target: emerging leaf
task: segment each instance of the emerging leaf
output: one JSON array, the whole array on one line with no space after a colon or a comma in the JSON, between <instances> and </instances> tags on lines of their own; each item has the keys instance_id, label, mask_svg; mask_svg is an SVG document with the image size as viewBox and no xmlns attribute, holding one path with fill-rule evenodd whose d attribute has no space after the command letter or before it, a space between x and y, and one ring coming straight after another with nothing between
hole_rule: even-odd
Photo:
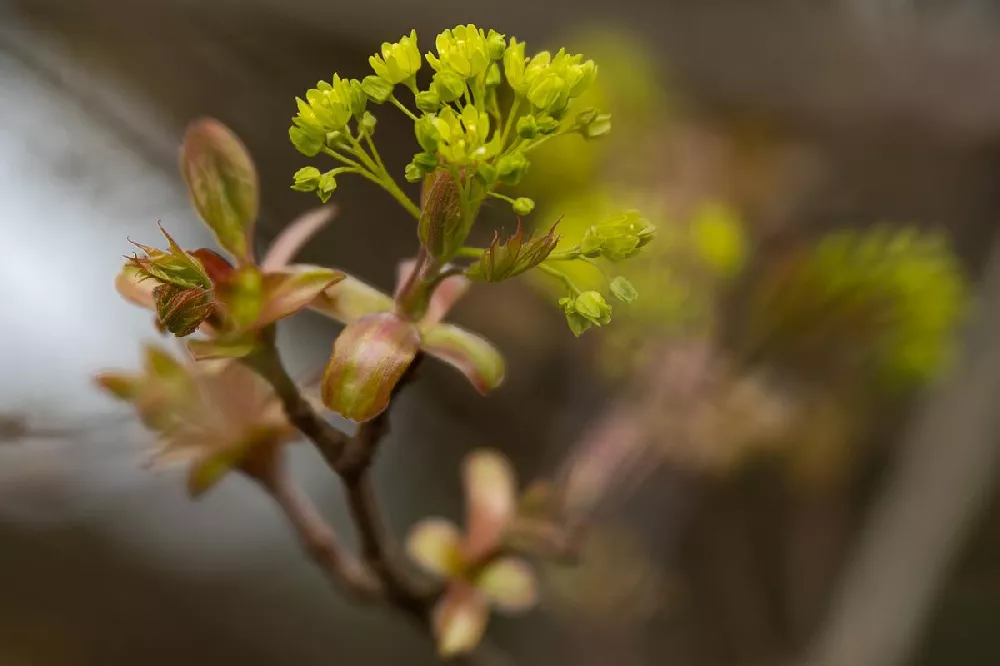
<instances>
[{"instance_id":1,"label":"emerging leaf","mask_svg":"<svg viewBox=\"0 0 1000 666\"><path fill-rule=\"evenodd\" d=\"M427 353L451 365L463 373L480 393L485 394L502 384L505 375L505 364L502 356L491 343L479 336L459 327L448 324L436 324L422 328L421 349Z\"/></svg>"},{"instance_id":2,"label":"emerging leaf","mask_svg":"<svg viewBox=\"0 0 1000 666\"><path fill-rule=\"evenodd\" d=\"M490 282L499 282L518 275L536 266L546 259L555 248L560 237L554 233L555 226L543 236L524 241L524 229L519 218L516 232L501 244L498 232L490 245L483 253L478 263L473 265L467 272L470 277Z\"/></svg>"},{"instance_id":3,"label":"emerging leaf","mask_svg":"<svg viewBox=\"0 0 1000 666\"><path fill-rule=\"evenodd\" d=\"M249 152L237 136L223 124L213 119L201 119L189 125L183 141L180 164L193 203L201 218L213 231L221 246L242 261L248 260L252 252L250 240L258 213L259 201L257 172Z\"/></svg>"},{"instance_id":4,"label":"emerging leaf","mask_svg":"<svg viewBox=\"0 0 1000 666\"><path fill-rule=\"evenodd\" d=\"M475 451L466 458L463 467L463 483L466 495L466 536L464 544L464 554L468 562L475 562L491 553L499 546L502 535L514 513L516 497L516 475L509 461L499 452L484 449Z\"/></svg>"},{"instance_id":5,"label":"emerging leaf","mask_svg":"<svg viewBox=\"0 0 1000 666\"><path fill-rule=\"evenodd\" d=\"M285 269L264 274L262 288L262 308L255 323L255 327L263 327L297 312L308 306L325 290L346 278L345 274L335 270L303 265L296 265Z\"/></svg>"},{"instance_id":6,"label":"emerging leaf","mask_svg":"<svg viewBox=\"0 0 1000 666\"><path fill-rule=\"evenodd\" d=\"M421 521L412 529L406 543L406 550L411 558L429 573L442 577L450 577L459 575L463 572L465 565L460 547L461 536L456 526L449 521L439 518L429 518Z\"/></svg>"},{"instance_id":7,"label":"emerging leaf","mask_svg":"<svg viewBox=\"0 0 1000 666\"><path fill-rule=\"evenodd\" d=\"M492 563L485 568L477 579L476 586L498 609L511 613L523 612L533 607L537 602L538 597L536 580L533 570L527 562L519 558L505 557Z\"/></svg>"},{"instance_id":8,"label":"emerging leaf","mask_svg":"<svg viewBox=\"0 0 1000 666\"><path fill-rule=\"evenodd\" d=\"M379 415L388 405L394 388L412 362L419 348L420 337L416 326L394 314L386 312L364 316L349 324L335 341L332 355L326 368L322 384L322 398L327 407L347 418L357 422L369 421Z\"/></svg>"},{"instance_id":9,"label":"emerging leaf","mask_svg":"<svg viewBox=\"0 0 1000 666\"><path fill-rule=\"evenodd\" d=\"M418 229L420 240L431 255L445 260L451 257L464 241L463 226L463 214L458 184L447 170L439 169L425 177L421 200L421 213Z\"/></svg>"},{"instance_id":10,"label":"emerging leaf","mask_svg":"<svg viewBox=\"0 0 1000 666\"><path fill-rule=\"evenodd\" d=\"M309 307L314 310L326 315L343 323L350 323L365 315L392 311L394 307L393 299L377 289L351 276L347 276L341 281L323 291Z\"/></svg>"},{"instance_id":11,"label":"emerging leaf","mask_svg":"<svg viewBox=\"0 0 1000 666\"><path fill-rule=\"evenodd\" d=\"M204 267L195 257L184 251L160 224L160 230L168 242L169 250L165 251L130 241L135 246L145 253L145 257L134 256L128 259L127 265L137 270L139 279L152 279L187 289L192 288L210 289L213 285Z\"/></svg>"},{"instance_id":12,"label":"emerging leaf","mask_svg":"<svg viewBox=\"0 0 1000 666\"><path fill-rule=\"evenodd\" d=\"M184 288L171 284L160 284L154 288L152 292L158 323L163 329L178 337L185 337L195 332L215 311L215 305L208 291L198 288Z\"/></svg>"},{"instance_id":13,"label":"emerging leaf","mask_svg":"<svg viewBox=\"0 0 1000 666\"><path fill-rule=\"evenodd\" d=\"M435 608L433 620L433 627L439 654L445 658L468 652L475 648L482 639L488 619L488 610L485 599L472 585L458 583L450 586Z\"/></svg>"}]
</instances>

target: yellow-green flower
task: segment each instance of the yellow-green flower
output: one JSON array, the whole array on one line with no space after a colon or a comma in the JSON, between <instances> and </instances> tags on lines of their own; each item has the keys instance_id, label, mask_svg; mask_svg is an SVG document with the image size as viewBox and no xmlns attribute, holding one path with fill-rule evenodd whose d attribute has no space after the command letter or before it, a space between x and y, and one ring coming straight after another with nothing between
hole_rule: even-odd
<instances>
[{"instance_id":1,"label":"yellow-green flower","mask_svg":"<svg viewBox=\"0 0 1000 666\"><path fill-rule=\"evenodd\" d=\"M411 81L421 66L422 60L417 43L416 30L412 30L408 36L404 36L396 43L383 43L381 47L381 54L370 55L369 62L372 68L379 77L393 85Z\"/></svg>"},{"instance_id":2,"label":"yellow-green flower","mask_svg":"<svg viewBox=\"0 0 1000 666\"><path fill-rule=\"evenodd\" d=\"M485 74L491 60L491 46L484 31L471 24L458 26L453 29L445 30L437 36L435 43L438 55L430 53L426 54L427 61L435 71L451 70L468 80Z\"/></svg>"},{"instance_id":3,"label":"yellow-green flower","mask_svg":"<svg viewBox=\"0 0 1000 666\"><path fill-rule=\"evenodd\" d=\"M417 524L411 532L407 545L410 556L428 572L447 581L445 592L434 608L433 628L440 653L447 657L469 651L478 644L485 630L491 606L508 613L524 612L534 606L537 600L537 585L534 572L528 563L520 558L502 554L504 540L515 514L516 478L509 461L499 453L489 450L479 450L470 454L464 462L463 473L467 507L466 530L464 536L453 523L441 518L426 519Z\"/></svg>"},{"instance_id":4,"label":"yellow-green flower","mask_svg":"<svg viewBox=\"0 0 1000 666\"><path fill-rule=\"evenodd\" d=\"M342 131L352 117L359 118L363 115L367 101L367 96L362 88L360 81L344 79L335 74L331 83L323 81L318 82L316 87L307 91L305 100L296 97L298 113L293 119L294 126L289 130L292 141L301 152L310 156L315 155L325 142L327 133Z\"/></svg>"}]
</instances>

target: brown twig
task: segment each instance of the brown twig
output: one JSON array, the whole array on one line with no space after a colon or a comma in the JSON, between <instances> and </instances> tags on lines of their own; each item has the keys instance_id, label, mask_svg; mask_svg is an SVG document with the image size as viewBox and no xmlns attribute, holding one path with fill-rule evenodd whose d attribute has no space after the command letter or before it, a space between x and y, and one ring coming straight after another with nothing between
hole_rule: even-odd
<instances>
[{"instance_id":1,"label":"brown twig","mask_svg":"<svg viewBox=\"0 0 1000 666\"><path fill-rule=\"evenodd\" d=\"M307 552L333 578L346 586L360 598L384 600L430 631L434 606L441 591L426 588L411 579L395 558L395 548L384 526L370 479L370 469L379 445L388 432L388 410L360 427L354 437L349 437L325 421L304 397L284 367L272 342L246 362L272 385L289 419L317 448L327 463L341 478L353 521L359 534L364 569L344 552L332 531L315 510L278 471L259 476L264 485L282 508L299 535ZM396 387L393 397L408 383L421 359L419 355ZM477 657L464 654L463 663L477 663ZM488 661L499 661L495 656Z\"/></svg>"},{"instance_id":2,"label":"brown twig","mask_svg":"<svg viewBox=\"0 0 1000 666\"><path fill-rule=\"evenodd\" d=\"M361 563L342 547L334 532L312 503L291 480L285 471L275 468L272 474L258 478L282 510L298 535L304 550L331 579L346 589L351 595L360 600L375 600L382 594L382 586Z\"/></svg>"}]
</instances>

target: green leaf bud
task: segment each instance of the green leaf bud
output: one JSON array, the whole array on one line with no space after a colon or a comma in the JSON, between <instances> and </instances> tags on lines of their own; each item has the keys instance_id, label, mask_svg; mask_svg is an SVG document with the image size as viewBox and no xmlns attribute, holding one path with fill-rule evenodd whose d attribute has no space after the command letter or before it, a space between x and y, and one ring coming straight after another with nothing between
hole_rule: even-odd
<instances>
[{"instance_id":1,"label":"green leaf bud","mask_svg":"<svg viewBox=\"0 0 1000 666\"><path fill-rule=\"evenodd\" d=\"M241 259L247 258L250 253L250 243L259 208L259 188L257 171L247 148L229 128L214 119L201 119L190 124L185 134L181 152L180 166L192 202L200 217L212 231L222 247Z\"/></svg>"}]
</instances>

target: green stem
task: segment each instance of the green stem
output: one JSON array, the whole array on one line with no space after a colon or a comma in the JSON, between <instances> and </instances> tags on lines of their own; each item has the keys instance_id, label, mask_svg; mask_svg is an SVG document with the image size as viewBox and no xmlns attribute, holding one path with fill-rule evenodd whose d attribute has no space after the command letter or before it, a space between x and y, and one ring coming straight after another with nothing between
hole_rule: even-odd
<instances>
[{"instance_id":1,"label":"green stem","mask_svg":"<svg viewBox=\"0 0 1000 666\"><path fill-rule=\"evenodd\" d=\"M374 174L380 174L381 170L378 165L372 158L357 139L351 133L347 132L346 135L352 146L352 153L359 158L366 167Z\"/></svg>"},{"instance_id":2,"label":"green stem","mask_svg":"<svg viewBox=\"0 0 1000 666\"><path fill-rule=\"evenodd\" d=\"M363 170L363 168L361 164L324 145L323 151L328 155L356 169Z\"/></svg>"},{"instance_id":3,"label":"green stem","mask_svg":"<svg viewBox=\"0 0 1000 666\"><path fill-rule=\"evenodd\" d=\"M488 196L502 200L507 202L513 205L516 201L514 199L508 196L491 190L487 192Z\"/></svg>"},{"instance_id":4,"label":"green stem","mask_svg":"<svg viewBox=\"0 0 1000 666\"><path fill-rule=\"evenodd\" d=\"M510 132L514 125L517 112L521 103L522 97L520 94L515 94L515 97L509 110L507 119L501 135L501 153L504 149Z\"/></svg>"},{"instance_id":5,"label":"green stem","mask_svg":"<svg viewBox=\"0 0 1000 666\"><path fill-rule=\"evenodd\" d=\"M380 159L377 165L363 148L355 137L348 135L353 147L352 153L364 162L366 169L359 164L341 156L328 148L323 149L329 154L348 163L353 163L359 169L358 173L367 179L383 188L405 209L417 220L420 216L420 209L405 193L397 184L382 164Z\"/></svg>"},{"instance_id":6,"label":"green stem","mask_svg":"<svg viewBox=\"0 0 1000 666\"><path fill-rule=\"evenodd\" d=\"M457 258L467 258L478 259L485 252L485 248L462 247L453 255Z\"/></svg>"},{"instance_id":7,"label":"green stem","mask_svg":"<svg viewBox=\"0 0 1000 666\"><path fill-rule=\"evenodd\" d=\"M389 96L389 101L395 105L399 109L413 121L415 122L420 119L414 114L399 101L394 94Z\"/></svg>"},{"instance_id":8,"label":"green stem","mask_svg":"<svg viewBox=\"0 0 1000 666\"><path fill-rule=\"evenodd\" d=\"M387 170L370 135L366 131L363 135L366 143L368 146L375 161L382 172L387 174Z\"/></svg>"},{"instance_id":9,"label":"green stem","mask_svg":"<svg viewBox=\"0 0 1000 666\"><path fill-rule=\"evenodd\" d=\"M563 282L574 296L578 296L581 292L567 275L557 269L547 265L543 262L537 266L541 271Z\"/></svg>"},{"instance_id":10,"label":"green stem","mask_svg":"<svg viewBox=\"0 0 1000 666\"><path fill-rule=\"evenodd\" d=\"M548 261L565 261L578 259L582 256L578 245L574 247L552 253L545 259Z\"/></svg>"}]
</instances>

